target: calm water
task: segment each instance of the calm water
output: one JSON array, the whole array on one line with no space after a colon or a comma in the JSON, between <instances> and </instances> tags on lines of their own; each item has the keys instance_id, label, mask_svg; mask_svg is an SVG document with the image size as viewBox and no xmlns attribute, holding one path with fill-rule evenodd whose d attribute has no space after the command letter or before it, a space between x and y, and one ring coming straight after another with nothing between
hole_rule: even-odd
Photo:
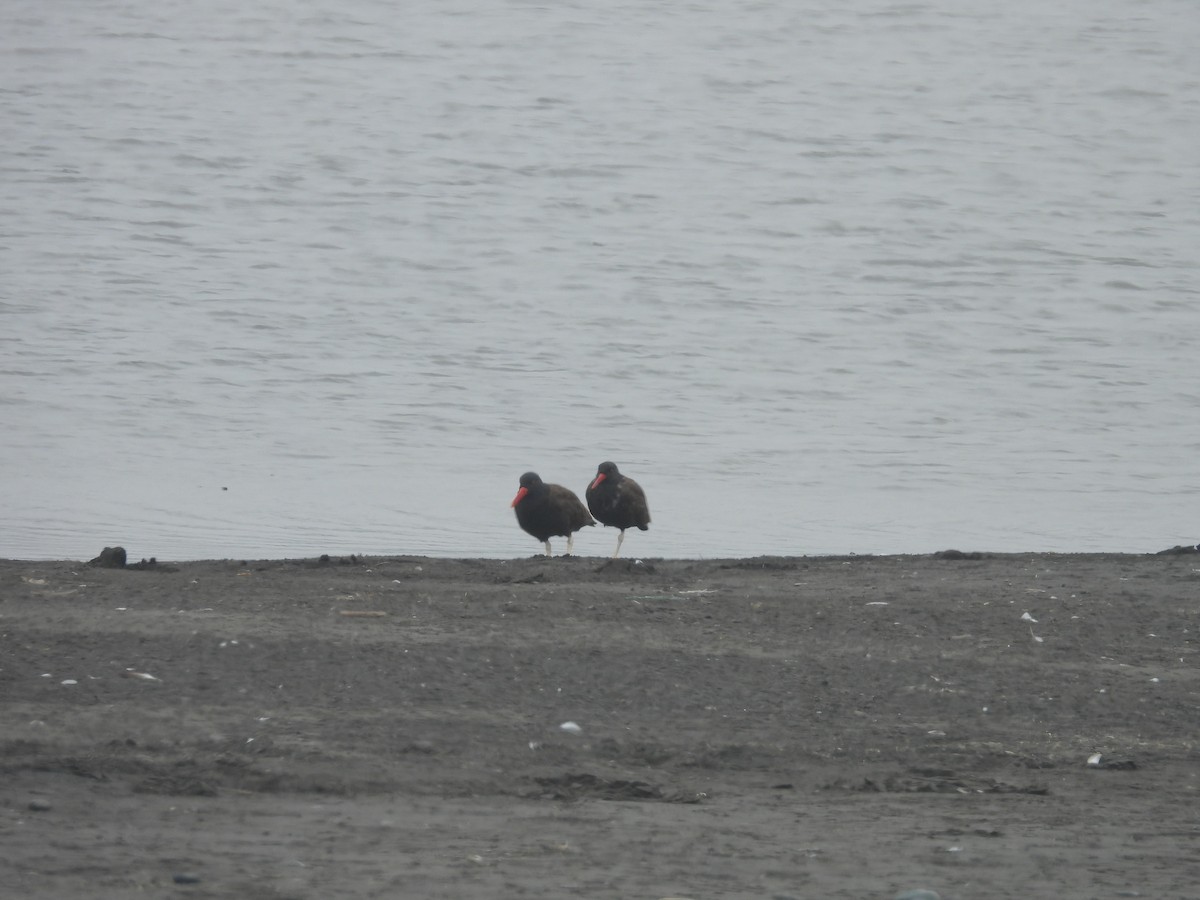
<instances>
[{"instance_id":1,"label":"calm water","mask_svg":"<svg viewBox=\"0 0 1200 900\"><path fill-rule=\"evenodd\" d=\"M508 504L527 468L582 492L598 461L612 458L647 488L655 524L625 541L630 557L921 551L944 549L1149 551L1200 538L1200 271L1200 17L1192 0L930 0L699 0L693 3L371 2L112 0L64 4L7 0L0 37L0 556L87 558L117 542L136 558L293 556L351 552L516 557L540 550L516 525ZM616 532L595 530L576 544L584 554L609 554Z\"/></svg>"}]
</instances>

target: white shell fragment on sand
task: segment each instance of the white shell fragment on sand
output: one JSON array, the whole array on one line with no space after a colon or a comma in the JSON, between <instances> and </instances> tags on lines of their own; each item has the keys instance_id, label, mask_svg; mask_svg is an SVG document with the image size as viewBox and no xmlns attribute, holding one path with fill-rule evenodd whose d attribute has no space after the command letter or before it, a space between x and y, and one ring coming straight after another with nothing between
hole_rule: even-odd
<instances>
[{"instance_id":1,"label":"white shell fragment on sand","mask_svg":"<svg viewBox=\"0 0 1200 900\"><path fill-rule=\"evenodd\" d=\"M568 721L561 724L558 728L562 731L573 734L582 734L582 728L576 723L572 721Z\"/></svg>"},{"instance_id":2,"label":"white shell fragment on sand","mask_svg":"<svg viewBox=\"0 0 1200 900\"><path fill-rule=\"evenodd\" d=\"M1102 758L1102 753L1095 753L1088 757L1087 764L1090 766L1100 766Z\"/></svg>"},{"instance_id":3,"label":"white shell fragment on sand","mask_svg":"<svg viewBox=\"0 0 1200 900\"><path fill-rule=\"evenodd\" d=\"M1021 617L1021 620L1024 621L1036 623L1038 621L1028 612L1024 612Z\"/></svg>"}]
</instances>

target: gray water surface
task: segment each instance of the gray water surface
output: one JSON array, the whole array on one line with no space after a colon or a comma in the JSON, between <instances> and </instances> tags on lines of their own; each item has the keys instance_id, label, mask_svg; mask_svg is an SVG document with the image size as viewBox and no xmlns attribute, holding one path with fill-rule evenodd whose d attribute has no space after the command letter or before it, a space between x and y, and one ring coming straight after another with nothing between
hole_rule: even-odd
<instances>
[{"instance_id":1,"label":"gray water surface","mask_svg":"<svg viewBox=\"0 0 1200 900\"><path fill-rule=\"evenodd\" d=\"M701 0L694 3L324 2L131 0L62 4L8 0L0 33L0 556L85 558L116 542L136 558L257 557L361 552L503 557L538 552L508 508L525 469L582 492L600 460L613 459L647 489L655 522L625 542L626 556L699 556L988 550L1149 551L1200 538L1197 248L1200 242L1200 22L1194 3L1168 0L854 2ZM596 529L575 543L582 554L609 554L617 535Z\"/></svg>"}]
</instances>

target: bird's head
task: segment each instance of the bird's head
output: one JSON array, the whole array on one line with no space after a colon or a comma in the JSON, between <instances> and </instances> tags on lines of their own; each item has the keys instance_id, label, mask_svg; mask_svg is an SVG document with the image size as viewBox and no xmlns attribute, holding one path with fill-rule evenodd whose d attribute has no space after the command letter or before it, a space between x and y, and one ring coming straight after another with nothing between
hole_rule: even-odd
<instances>
[{"instance_id":1,"label":"bird's head","mask_svg":"<svg viewBox=\"0 0 1200 900\"><path fill-rule=\"evenodd\" d=\"M519 482L520 487L516 495L512 501L511 506L515 507L534 489L542 484L542 480L538 474L534 472L527 472L520 477Z\"/></svg>"},{"instance_id":2,"label":"bird's head","mask_svg":"<svg viewBox=\"0 0 1200 900\"><path fill-rule=\"evenodd\" d=\"M604 461L598 467L597 474L591 484L589 485L589 489L594 489L606 480L619 474L616 464L610 461Z\"/></svg>"}]
</instances>

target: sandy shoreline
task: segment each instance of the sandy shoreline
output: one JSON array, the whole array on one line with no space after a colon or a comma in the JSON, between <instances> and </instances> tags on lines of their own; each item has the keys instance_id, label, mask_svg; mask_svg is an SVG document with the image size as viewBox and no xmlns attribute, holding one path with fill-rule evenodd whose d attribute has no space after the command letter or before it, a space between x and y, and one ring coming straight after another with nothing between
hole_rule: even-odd
<instances>
[{"instance_id":1,"label":"sandy shoreline","mask_svg":"<svg viewBox=\"0 0 1200 900\"><path fill-rule=\"evenodd\" d=\"M35 898L202 897L887 897L924 887L947 897L1192 897L1200 876L1196 820L1200 558L1192 554L1028 554L764 558L738 560L456 559L405 557L173 562L111 570L76 562L0 561L0 895Z\"/></svg>"}]
</instances>

